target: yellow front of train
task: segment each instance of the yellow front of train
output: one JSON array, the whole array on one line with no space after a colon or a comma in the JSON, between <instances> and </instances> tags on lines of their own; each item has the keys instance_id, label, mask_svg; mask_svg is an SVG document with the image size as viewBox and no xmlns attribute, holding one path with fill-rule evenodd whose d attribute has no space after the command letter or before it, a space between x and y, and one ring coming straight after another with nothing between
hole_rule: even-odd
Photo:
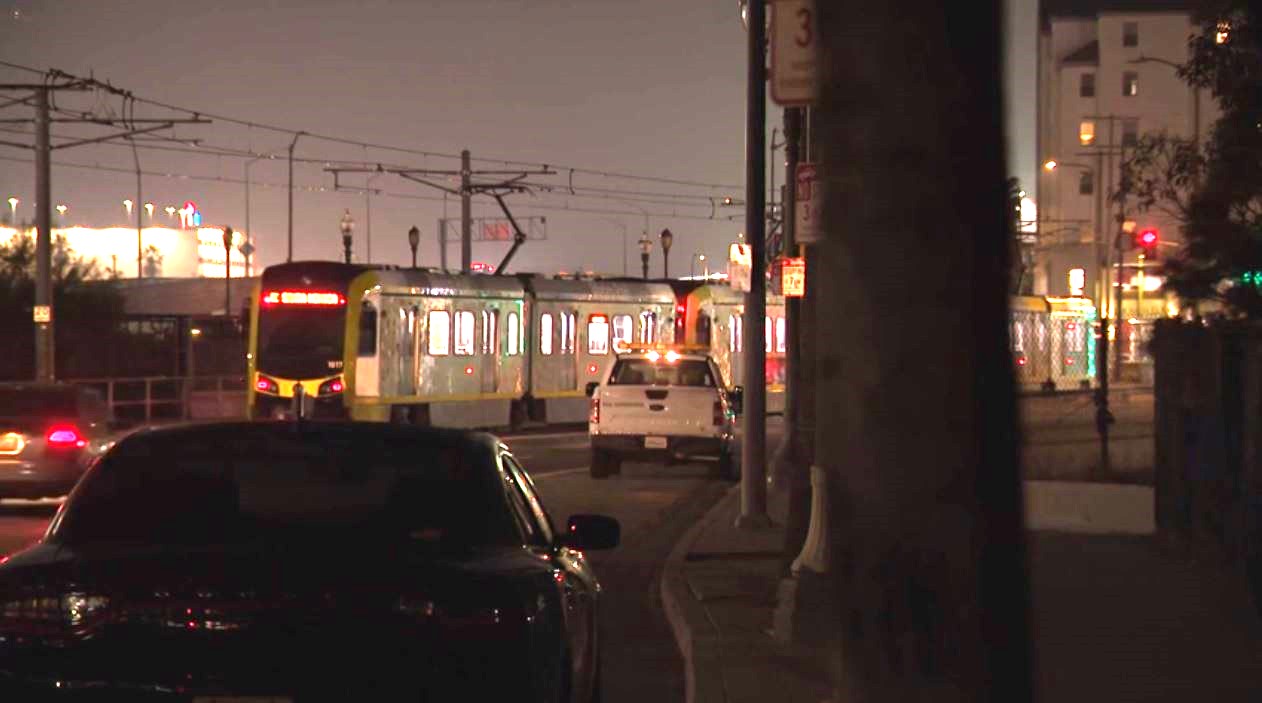
<instances>
[{"instance_id":1,"label":"yellow front of train","mask_svg":"<svg viewBox=\"0 0 1262 703\"><path fill-rule=\"evenodd\" d=\"M352 381L347 376L346 359L348 320L348 286L360 269L330 262L305 262L269 267L262 275L251 304L252 315L247 363L247 416L254 419L291 417L301 409L303 417L348 418L347 394Z\"/></svg>"}]
</instances>

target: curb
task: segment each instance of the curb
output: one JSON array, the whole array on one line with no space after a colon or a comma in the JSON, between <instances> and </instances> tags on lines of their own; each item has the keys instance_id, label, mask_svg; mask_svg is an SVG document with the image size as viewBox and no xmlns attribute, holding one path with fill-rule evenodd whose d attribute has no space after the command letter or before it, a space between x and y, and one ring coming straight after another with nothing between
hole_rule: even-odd
<instances>
[{"instance_id":1,"label":"curb","mask_svg":"<svg viewBox=\"0 0 1262 703\"><path fill-rule=\"evenodd\" d=\"M738 482L694 524L685 532L672 548L664 564L660 581L660 594L665 614L684 662L685 684L685 703L706 703L726 700L719 648L715 644L719 637L704 608L693 596L683 572L686 555L702 531L718 520L719 516L731 501L739 498L740 486Z\"/></svg>"}]
</instances>

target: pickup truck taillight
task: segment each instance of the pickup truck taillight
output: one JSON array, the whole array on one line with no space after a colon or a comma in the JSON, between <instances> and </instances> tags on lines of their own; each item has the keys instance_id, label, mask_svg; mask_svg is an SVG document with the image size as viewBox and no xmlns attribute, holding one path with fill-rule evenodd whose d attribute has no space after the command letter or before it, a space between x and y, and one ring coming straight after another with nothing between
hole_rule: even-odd
<instances>
[{"instance_id":1,"label":"pickup truck taillight","mask_svg":"<svg viewBox=\"0 0 1262 703\"><path fill-rule=\"evenodd\" d=\"M590 402L591 407L590 412L590 422L597 425L600 421L600 398L592 398Z\"/></svg>"}]
</instances>

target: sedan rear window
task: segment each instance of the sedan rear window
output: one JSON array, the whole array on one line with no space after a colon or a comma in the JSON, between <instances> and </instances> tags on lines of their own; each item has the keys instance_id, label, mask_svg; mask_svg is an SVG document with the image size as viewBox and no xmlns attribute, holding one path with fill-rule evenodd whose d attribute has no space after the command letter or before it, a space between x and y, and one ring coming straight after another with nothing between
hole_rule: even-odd
<instances>
[{"instance_id":1,"label":"sedan rear window","mask_svg":"<svg viewBox=\"0 0 1262 703\"><path fill-rule=\"evenodd\" d=\"M681 360L674 362L660 360L655 362L647 359L622 359L616 363L611 374L610 385L673 385L680 386L713 387L715 384L708 364L701 360Z\"/></svg>"},{"instance_id":2,"label":"sedan rear window","mask_svg":"<svg viewBox=\"0 0 1262 703\"><path fill-rule=\"evenodd\" d=\"M331 535L353 534L362 539L393 537L428 543L471 546L520 544L489 474L473 446L461 440L440 441L401 434L312 426L291 432L273 426L237 427L229 431L172 433L168 436L138 437L122 443L88 474L79 490L68 501L53 538L74 544L123 541L156 544L217 544L275 538L326 539Z\"/></svg>"}]
</instances>

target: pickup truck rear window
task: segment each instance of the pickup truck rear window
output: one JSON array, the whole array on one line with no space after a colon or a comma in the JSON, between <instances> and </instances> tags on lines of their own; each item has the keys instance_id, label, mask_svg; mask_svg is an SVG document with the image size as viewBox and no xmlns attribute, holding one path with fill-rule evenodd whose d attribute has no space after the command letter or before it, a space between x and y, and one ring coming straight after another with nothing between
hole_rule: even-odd
<instances>
[{"instance_id":1,"label":"pickup truck rear window","mask_svg":"<svg viewBox=\"0 0 1262 703\"><path fill-rule=\"evenodd\" d=\"M611 375L610 385L665 385L703 387L714 387L715 383L708 364L700 360L681 360L674 362L660 360L655 362L647 359L622 359L616 363Z\"/></svg>"}]
</instances>

